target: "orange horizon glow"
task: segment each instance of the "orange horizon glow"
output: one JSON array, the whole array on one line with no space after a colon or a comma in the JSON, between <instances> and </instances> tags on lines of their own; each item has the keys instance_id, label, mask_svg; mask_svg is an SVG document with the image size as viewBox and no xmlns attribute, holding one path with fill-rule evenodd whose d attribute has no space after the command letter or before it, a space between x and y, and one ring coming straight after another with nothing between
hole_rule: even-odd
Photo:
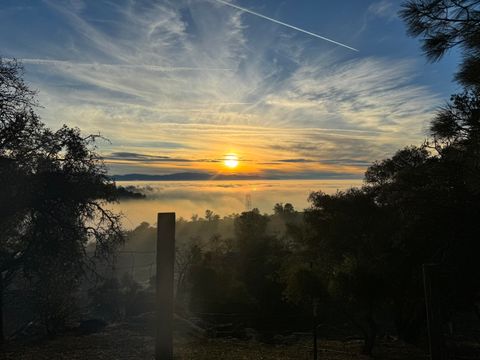
<instances>
[{"instance_id":1,"label":"orange horizon glow","mask_svg":"<svg viewBox=\"0 0 480 360\"><path fill-rule=\"evenodd\" d=\"M252 133L237 136L229 133L228 138L229 144L225 147L225 137L220 139L216 134L204 134L201 143L198 137L186 136L182 139L188 142L196 150L194 154L184 149L169 149L165 151L155 147L145 147L138 153L139 149L135 148L121 149L125 151L121 156L107 156L105 160L110 172L115 175L120 175L129 173L168 174L187 172L202 172L212 174L235 175L265 177L271 176L280 177L285 176L291 178L297 174L318 173L357 174L360 178L366 168L352 164L344 164L325 161L313 154L297 154L289 149L278 148L270 149L272 139L260 136L254 133L252 128ZM281 133L275 133L275 140L284 143L291 142L290 134ZM174 137L170 141L179 141ZM210 144L205 148L205 143ZM157 130L162 133L162 129Z\"/></svg>"},{"instance_id":2,"label":"orange horizon glow","mask_svg":"<svg viewBox=\"0 0 480 360\"><path fill-rule=\"evenodd\" d=\"M213 150L197 155L202 160L198 160L190 158L188 162L184 161L178 161L167 162L161 161L155 162L153 158L160 155L152 149L146 156L151 156L153 161L143 162L133 159L108 159L104 162L110 167L126 167L135 166L137 172L153 173L156 170L162 170L162 173L170 173L194 171L200 171L214 174L225 173L232 173L250 176L261 176L270 172L289 174L312 172L353 173L361 175L365 170L364 168L348 164L335 164L325 163L320 160L316 161L283 162L276 159L279 159L292 157L292 154L284 153L280 152L264 153L260 156L256 146L252 144L252 149L241 151L229 152L222 156L218 156L218 152ZM170 153L171 159L182 158L186 158L188 154L178 153Z\"/></svg>"}]
</instances>

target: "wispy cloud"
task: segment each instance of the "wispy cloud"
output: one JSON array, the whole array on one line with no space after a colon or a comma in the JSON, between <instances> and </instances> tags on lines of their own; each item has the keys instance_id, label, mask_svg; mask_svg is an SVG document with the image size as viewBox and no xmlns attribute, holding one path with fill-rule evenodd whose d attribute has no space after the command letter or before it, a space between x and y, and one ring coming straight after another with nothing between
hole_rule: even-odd
<instances>
[{"instance_id":1,"label":"wispy cloud","mask_svg":"<svg viewBox=\"0 0 480 360\"><path fill-rule=\"evenodd\" d=\"M388 20L392 20L393 19L397 16L398 8L398 7L393 1L389 0L381 0L371 4L368 9L368 13L374 16L384 18Z\"/></svg>"},{"instance_id":2,"label":"wispy cloud","mask_svg":"<svg viewBox=\"0 0 480 360\"><path fill-rule=\"evenodd\" d=\"M366 161L382 158L400 147L423 139L425 125L438 101L438 95L415 81L416 63L410 59L394 59L376 56L348 57L332 52L331 45L322 43L315 52L308 51L307 44L291 36L290 31L278 31L278 26L270 22L252 36L248 17L244 12L232 11L203 0L150 1L136 0L89 2L44 0L49 6L49 16L57 16L62 22L62 30L69 43L49 44L48 56L40 57L45 52L32 50L24 60L29 80L40 90L40 99L45 108L41 110L44 119L54 126L66 123L78 126L88 132L100 132L111 140L111 144L101 144L101 150L117 173L144 170L155 172L177 171L197 167L210 172L218 171L219 164L215 162L228 152L236 152L247 160L242 171L256 173L331 173L362 174ZM382 7L371 10L381 12Z\"/></svg>"},{"instance_id":3,"label":"wispy cloud","mask_svg":"<svg viewBox=\"0 0 480 360\"><path fill-rule=\"evenodd\" d=\"M20 59L23 64L46 65L54 66L58 68L64 68L68 69L77 68L87 68L91 70L106 69L122 69L145 70L164 72L199 71L231 71L231 69L225 68L211 68L203 67L205 68L193 67L176 67L172 66L166 67L153 65L137 64L116 64L94 63L82 63L69 61L50 59L33 59L23 58Z\"/></svg>"},{"instance_id":4,"label":"wispy cloud","mask_svg":"<svg viewBox=\"0 0 480 360\"><path fill-rule=\"evenodd\" d=\"M204 159L200 158L198 159L192 158L188 159L184 158L173 158L169 156L154 155L129 152L114 152L103 157L107 162L116 163L122 162L123 163L127 162L142 163L161 163L165 162L178 163L188 162L193 163L203 163L201 162L214 163L222 161L218 159Z\"/></svg>"}]
</instances>

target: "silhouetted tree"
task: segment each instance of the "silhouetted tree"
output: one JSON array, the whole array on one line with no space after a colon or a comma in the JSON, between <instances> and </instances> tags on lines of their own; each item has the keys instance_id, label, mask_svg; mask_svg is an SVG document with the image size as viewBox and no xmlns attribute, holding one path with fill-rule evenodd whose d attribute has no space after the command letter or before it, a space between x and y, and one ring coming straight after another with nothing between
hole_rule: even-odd
<instances>
[{"instance_id":1,"label":"silhouetted tree","mask_svg":"<svg viewBox=\"0 0 480 360\"><path fill-rule=\"evenodd\" d=\"M273 209L275 214L280 216L286 220L287 219L292 215L295 214L295 210L292 204L290 203L283 204L281 203L276 203Z\"/></svg>"},{"instance_id":2,"label":"silhouetted tree","mask_svg":"<svg viewBox=\"0 0 480 360\"><path fill-rule=\"evenodd\" d=\"M402 226L396 235L398 246L397 297L397 326L402 337L410 339L416 337L415 333L422 315L414 309L422 301L420 267L422 263L436 262L453 274L455 286L454 306L476 310L474 303L480 289L478 279L480 275L477 265L479 247L477 239L478 227L475 219L479 217L480 155L480 102L479 97L480 75L480 2L475 0L411 0L404 3L400 14L406 23L410 35L422 38L424 51L428 59L434 61L439 60L450 49L459 48L462 58L456 78L464 88L464 93L453 95L450 102L439 111L431 123L430 131L433 138L419 148L409 148L400 151L390 159L377 163L367 171L366 180L377 194L377 201L393 210ZM451 289L445 284L444 294Z\"/></svg>"},{"instance_id":3,"label":"silhouetted tree","mask_svg":"<svg viewBox=\"0 0 480 360\"><path fill-rule=\"evenodd\" d=\"M439 187L433 171L438 165L438 159L432 158L426 146L420 147L409 147L399 151L391 158L373 164L367 171L365 177L367 183L375 197L375 202L386 211L390 212L393 219L391 232L385 235L385 240L392 242L393 251L391 256L387 275L391 284L391 300L394 306L393 311L394 319L399 336L406 341L414 343L418 341L424 327L424 311L421 267L423 263L433 261L432 257L440 242L440 237L445 229L436 225L442 213L443 189Z\"/></svg>"},{"instance_id":4,"label":"silhouetted tree","mask_svg":"<svg viewBox=\"0 0 480 360\"><path fill-rule=\"evenodd\" d=\"M450 145L454 143L459 144L466 141L473 141L478 142L480 129L480 88L472 91L451 96L451 102L441 109L434 118L431 124L431 131L436 140L442 141L442 145Z\"/></svg>"},{"instance_id":5,"label":"silhouetted tree","mask_svg":"<svg viewBox=\"0 0 480 360\"><path fill-rule=\"evenodd\" d=\"M256 238L262 237L266 236L267 225L269 220L268 216L260 214L259 210L255 208L252 210L247 212L243 212L240 216L235 219L235 233L237 240L239 244L239 248L248 247L250 243L254 242Z\"/></svg>"},{"instance_id":6,"label":"silhouetted tree","mask_svg":"<svg viewBox=\"0 0 480 360\"><path fill-rule=\"evenodd\" d=\"M371 354L378 331L377 327L376 314L383 305L387 294L388 281L385 277L391 250L387 235L390 227L388 215L376 203L372 194L366 189L352 189L329 196L321 192L312 193L309 199L313 206L305 211L307 234L303 242L307 249L311 270L317 272L317 281L309 280L318 290L316 296L324 298L327 293L331 304L334 304L347 314L353 325L363 333L365 341L362 353ZM324 289L317 288L323 283Z\"/></svg>"},{"instance_id":7,"label":"silhouetted tree","mask_svg":"<svg viewBox=\"0 0 480 360\"><path fill-rule=\"evenodd\" d=\"M212 211L207 209L205 212L205 219L208 221L218 221L220 218L220 216L216 214Z\"/></svg>"},{"instance_id":8,"label":"silhouetted tree","mask_svg":"<svg viewBox=\"0 0 480 360\"><path fill-rule=\"evenodd\" d=\"M192 243L181 246L176 246L175 267L176 286L176 290L175 297L176 307L183 310L182 307L185 306L185 299L187 294L186 283L187 277L190 271L191 267L200 263L202 255L202 250L200 246L196 243Z\"/></svg>"},{"instance_id":9,"label":"silhouetted tree","mask_svg":"<svg viewBox=\"0 0 480 360\"><path fill-rule=\"evenodd\" d=\"M415 37L422 37L423 43L422 47L428 59L434 61L440 59L449 49L460 46L463 58L456 79L465 86L480 86L480 2L476 0L409 0L404 3L400 15L408 25L408 33Z\"/></svg>"},{"instance_id":10,"label":"silhouetted tree","mask_svg":"<svg viewBox=\"0 0 480 360\"><path fill-rule=\"evenodd\" d=\"M105 203L114 201L116 196L115 185L109 178L100 157L92 150L96 136L82 136L79 130L65 126L55 132L47 128L34 112L34 93L28 89L21 78L22 68L14 61L0 60L0 178L2 186L0 190L0 271L0 298L13 277L21 271L25 277L31 281L33 288L39 290L39 311L43 313L42 317L48 322L62 312L67 313L61 308L66 304L62 299L68 298L87 262L86 248L89 243L96 243L96 255L110 253L114 245L123 239L118 215L103 207ZM56 319L47 325L48 329L58 323ZM46 289L56 289L55 293Z\"/></svg>"},{"instance_id":11,"label":"silhouetted tree","mask_svg":"<svg viewBox=\"0 0 480 360\"><path fill-rule=\"evenodd\" d=\"M391 277L396 286L392 288L392 299L395 305L397 327L400 335L406 340L413 341L418 339L419 324L423 324L423 297L421 267L423 263L438 263L450 272L455 279L455 289L450 288L445 283L444 293L455 291L455 303L450 305L469 310L474 310L476 297L480 290L480 274L477 264L479 251L477 218L480 214L480 198L478 188L480 181L479 155L478 148L479 144L475 129L476 125L466 125L458 132L454 130L436 132L439 140L433 150L428 143L420 147L411 147L398 151L392 158L376 163L367 170L366 179L377 203L391 213L399 226L392 235L396 250L391 260ZM476 122L470 118L475 112L476 102L464 99L453 103L441 113L442 122L448 115L452 116L451 122L460 124ZM464 106L466 100L471 106Z\"/></svg>"},{"instance_id":12,"label":"silhouetted tree","mask_svg":"<svg viewBox=\"0 0 480 360\"><path fill-rule=\"evenodd\" d=\"M258 326L267 331L271 331L274 326L275 322L279 320L279 316L285 308L286 304L282 297L284 286L280 278L280 272L282 264L287 253L285 248L278 238L267 233L267 225L270 220L269 216L260 214L258 208L251 211L245 212L235 219L235 232L238 245L238 252L239 262L238 266L239 280L244 283L250 296L255 300L256 310L259 314L258 319Z\"/></svg>"}]
</instances>

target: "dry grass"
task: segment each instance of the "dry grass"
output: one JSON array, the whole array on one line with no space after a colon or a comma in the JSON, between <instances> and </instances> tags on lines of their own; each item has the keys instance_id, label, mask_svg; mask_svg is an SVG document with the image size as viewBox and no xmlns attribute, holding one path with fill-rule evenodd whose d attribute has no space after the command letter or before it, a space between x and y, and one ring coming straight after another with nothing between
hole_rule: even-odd
<instances>
[{"instance_id":1,"label":"dry grass","mask_svg":"<svg viewBox=\"0 0 480 360\"><path fill-rule=\"evenodd\" d=\"M51 341L28 345L12 344L8 347L6 352L0 355L1 360L81 360L88 359L111 360L152 360L154 351L153 338L138 333L125 326L118 325L109 327L103 332L87 336L64 336ZM175 358L179 360L263 360L312 359L311 344L303 341L293 345L280 345L276 346L236 340L208 340L204 341L175 341ZM334 341L322 341L320 347L329 351L320 352L319 359L339 360L362 359L358 354L359 344ZM382 360L419 359L425 359L421 352L407 347L398 343L382 343L377 350L376 359Z\"/></svg>"}]
</instances>

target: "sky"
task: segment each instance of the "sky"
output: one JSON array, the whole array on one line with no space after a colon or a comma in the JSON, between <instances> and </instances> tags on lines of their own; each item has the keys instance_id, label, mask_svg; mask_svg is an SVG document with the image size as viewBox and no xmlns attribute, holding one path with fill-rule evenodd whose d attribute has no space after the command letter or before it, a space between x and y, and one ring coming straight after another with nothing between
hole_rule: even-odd
<instances>
[{"instance_id":1,"label":"sky","mask_svg":"<svg viewBox=\"0 0 480 360\"><path fill-rule=\"evenodd\" d=\"M404 25L397 15L402 1L386 0L221 0L0 0L0 57L21 59L25 67L25 77L32 88L37 89L42 120L54 129L64 124L79 127L83 132L103 135L108 141L98 141L98 152L104 157L111 174L165 174L200 171L215 174L245 174L263 177L312 179L359 178L373 161L388 157L404 146L421 143L428 134L428 124L434 113L457 88L452 79L458 57L452 53L438 63L428 63L422 54L418 39L408 38ZM232 169L224 165L226 154L236 154L240 164Z\"/></svg>"}]
</instances>

